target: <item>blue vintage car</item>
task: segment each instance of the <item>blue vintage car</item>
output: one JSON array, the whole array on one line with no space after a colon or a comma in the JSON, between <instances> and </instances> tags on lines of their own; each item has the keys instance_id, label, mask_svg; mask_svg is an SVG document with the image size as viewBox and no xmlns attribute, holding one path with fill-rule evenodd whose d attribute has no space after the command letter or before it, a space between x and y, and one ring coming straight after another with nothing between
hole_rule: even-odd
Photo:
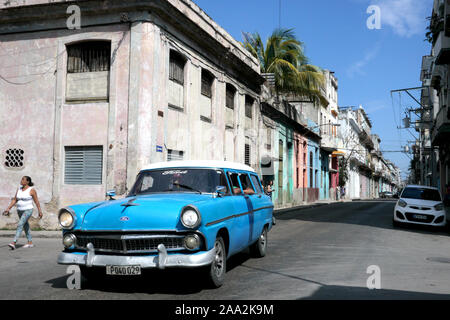
<instances>
[{"instance_id":1,"label":"blue vintage car","mask_svg":"<svg viewBox=\"0 0 450 320\"><path fill-rule=\"evenodd\" d=\"M59 264L70 265L79 265L83 276L88 279L102 274L111 275L140 275L142 269L175 267L184 268L203 268L208 279L213 286L218 287L223 284L227 258L250 246L252 252L259 257L265 256L267 248L267 235L272 227L273 204L262 188L259 177L251 167L235 163L211 161L175 161L154 164L140 171L135 183L127 197L123 199L69 206L59 211L59 222L63 229L63 244L65 249L59 255L57 260Z\"/></svg>"}]
</instances>

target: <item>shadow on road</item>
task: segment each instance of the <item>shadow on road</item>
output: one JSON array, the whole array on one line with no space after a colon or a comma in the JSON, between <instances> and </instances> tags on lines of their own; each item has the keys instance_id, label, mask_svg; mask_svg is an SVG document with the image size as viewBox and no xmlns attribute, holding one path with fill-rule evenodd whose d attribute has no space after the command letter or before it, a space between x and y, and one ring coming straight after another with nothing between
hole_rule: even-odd
<instances>
[{"instance_id":1,"label":"shadow on road","mask_svg":"<svg viewBox=\"0 0 450 320\"><path fill-rule=\"evenodd\" d=\"M419 292L404 291L398 290L379 289L369 290L368 288L358 287L337 286L331 285L326 285L321 287L310 296L305 298L301 298L298 300L377 300L450 300L450 294L439 294Z\"/></svg>"},{"instance_id":2,"label":"shadow on road","mask_svg":"<svg viewBox=\"0 0 450 320\"><path fill-rule=\"evenodd\" d=\"M393 227L392 221L395 202L389 201L359 201L353 202L336 203L320 207L288 212L275 215L277 219L281 221L294 220L323 223L329 223L350 224L368 226L377 228L402 230L426 234L450 236L450 223L444 228L434 228L430 226L426 226L410 224L406 224L399 227Z\"/></svg>"},{"instance_id":3,"label":"shadow on road","mask_svg":"<svg viewBox=\"0 0 450 320\"><path fill-rule=\"evenodd\" d=\"M195 269L167 269L165 270L143 270L142 275L134 277L106 276L99 277L96 281L90 281L82 280L82 290L94 290L103 292L126 293L130 294L134 293L161 294L180 295L195 294L211 288L205 280L206 278L205 270ZM248 261L251 257L248 250L244 251L233 256L227 262L227 272L228 272ZM52 288L67 289L67 280L70 275L66 275L46 281L46 283L51 284Z\"/></svg>"}]
</instances>

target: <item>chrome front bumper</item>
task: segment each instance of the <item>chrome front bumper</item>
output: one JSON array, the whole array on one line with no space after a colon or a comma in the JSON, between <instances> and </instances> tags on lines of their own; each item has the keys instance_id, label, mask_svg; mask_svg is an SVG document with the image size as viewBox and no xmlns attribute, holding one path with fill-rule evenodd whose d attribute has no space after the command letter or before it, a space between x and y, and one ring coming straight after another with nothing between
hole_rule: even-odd
<instances>
[{"instance_id":1,"label":"chrome front bumper","mask_svg":"<svg viewBox=\"0 0 450 320\"><path fill-rule=\"evenodd\" d=\"M158 245L158 254L153 256L120 256L95 254L95 250L92 244L90 242L87 247L88 251L87 254L81 253L82 254L61 252L58 257L57 262L58 264L69 265L84 265L88 267L105 267L108 265L120 266L139 265L143 268L157 268L162 269L169 267L192 268L206 266L212 263L215 258L215 249L204 252L189 254L167 254L167 250L163 244Z\"/></svg>"}]
</instances>

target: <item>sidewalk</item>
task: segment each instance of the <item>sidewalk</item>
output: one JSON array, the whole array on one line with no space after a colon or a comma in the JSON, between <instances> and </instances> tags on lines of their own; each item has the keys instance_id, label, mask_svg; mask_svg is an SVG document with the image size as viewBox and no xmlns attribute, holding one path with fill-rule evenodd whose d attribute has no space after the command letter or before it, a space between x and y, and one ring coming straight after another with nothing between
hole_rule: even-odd
<instances>
[{"instance_id":1,"label":"sidewalk","mask_svg":"<svg viewBox=\"0 0 450 320\"><path fill-rule=\"evenodd\" d=\"M306 204L295 206L283 208L274 209L274 210L273 214L276 216L280 214L287 213L285 212L295 211L313 208L331 204L342 203L351 202L354 200L343 199L345 200L337 200L339 201L331 200L320 200L313 203Z\"/></svg>"},{"instance_id":2,"label":"sidewalk","mask_svg":"<svg viewBox=\"0 0 450 320\"><path fill-rule=\"evenodd\" d=\"M62 231L31 231L31 234L33 238L49 238L62 239ZM0 230L0 238L9 238L13 239L15 235L15 230ZM22 240L26 242L26 239L24 233L22 232L21 238L18 240L20 241Z\"/></svg>"}]
</instances>

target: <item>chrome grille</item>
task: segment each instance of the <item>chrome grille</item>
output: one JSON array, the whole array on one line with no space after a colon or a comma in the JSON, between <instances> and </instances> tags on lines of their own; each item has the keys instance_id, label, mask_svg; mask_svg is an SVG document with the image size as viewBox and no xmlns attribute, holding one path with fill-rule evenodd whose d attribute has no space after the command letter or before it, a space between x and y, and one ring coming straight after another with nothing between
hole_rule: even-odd
<instances>
[{"instance_id":1,"label":"chrome grille","mask_svg":"<svg viewBox=\"0 0 450 320\"><path fill-rule=\"evenodd\" d=\"M93 244L95 249L107 250L116 251L123 251L123 244L122 240L118 239L97 238L89 236L87 237L82 236L84 237L77 237L78 241L77 240L77 245L82 248L86 248L86 247L88 243L92 243Z\"/></svg>"},{"instance_id":2,"label":"chrome grille","mask_svg":"<svg viewBox=\"0 0 450 320\"><path fill-rule=\"evenodd\" d=\"M133 239L125 240L126 246L127 251L156 251L159 244L164 244L167 250L172 249L184 249L183 242L183 238L179 237L175 238L176 237L166 237L164 238L160 238L138 239Z\"/></svg>"},{"instance_id":3,"label":"chrome grille","mask_svg":"<svg viewBox=\"0 0 450 320\"><path fill-rule=\"evenodd\" d=\"M106 235L84 234L75 234L77 238L77 243L76 248L86 250L87 244L92 243L94 247L95 251L117 253L150 253L157 252L157 248L159 244L164 244L164 245L168 251L185 250L184 243L184 236L180 235Z\"/></svg>"}]
</instances>

